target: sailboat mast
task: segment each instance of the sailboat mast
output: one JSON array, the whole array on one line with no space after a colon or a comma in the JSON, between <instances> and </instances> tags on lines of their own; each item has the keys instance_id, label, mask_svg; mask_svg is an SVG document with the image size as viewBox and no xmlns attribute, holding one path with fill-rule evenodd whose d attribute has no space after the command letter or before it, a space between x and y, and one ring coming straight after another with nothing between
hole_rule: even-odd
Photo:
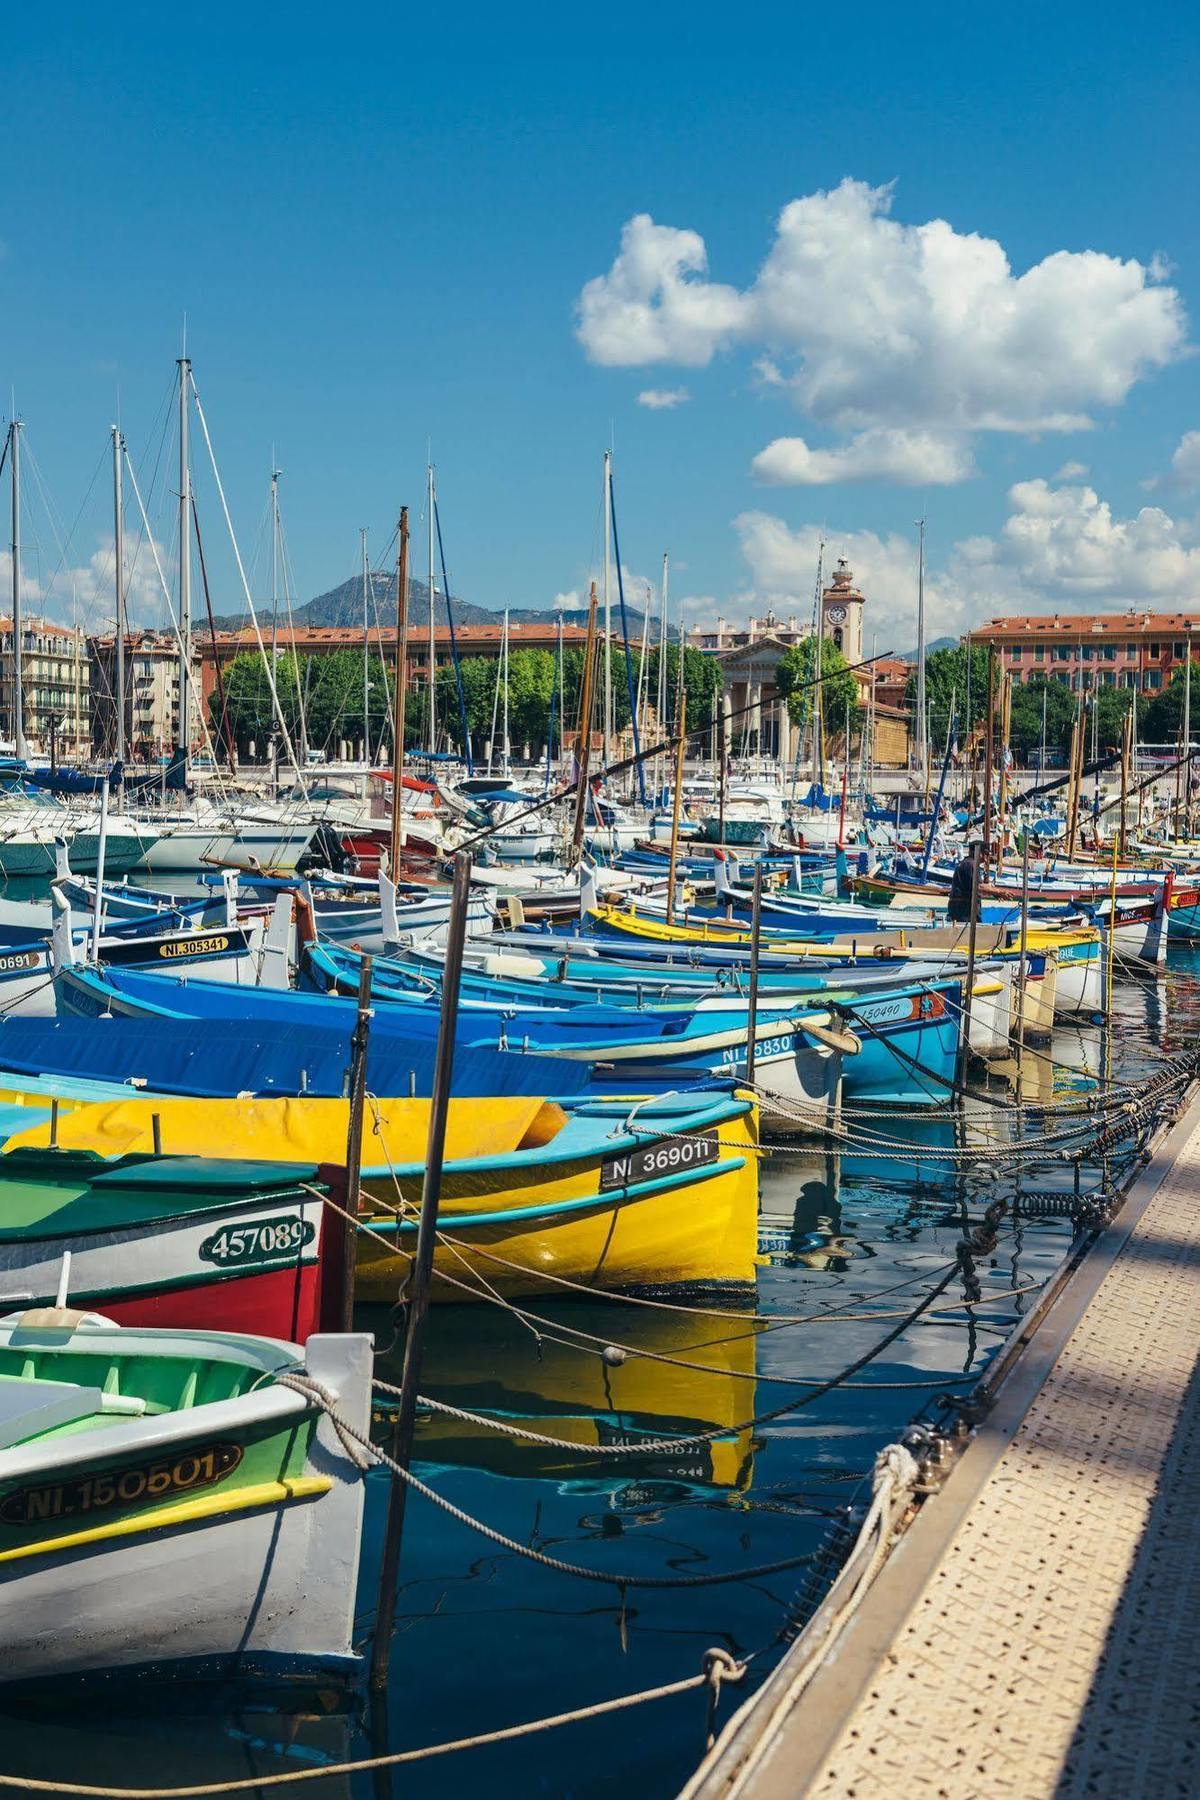
<instances>
[{"instance_id":1,"label":"sailboat mast","mask_svg":"<svg viewBox=\"0 0 1200 1800\"><path fill-rule=\"evenodd\" d=\"M427 470L427 496L428 530L427 537L428 559L429 641L429 722L428 747L431 753L436 750L437 738L436 709L436 643L435 620L435 564L434 560L435 538L435 482L433 465L430 460Z\"/></svg>"},{"instance_id":2,"label":"sailboat mast","mask_svg":"<svg viewBox=\"0 0 1200 1800\"><path fill-rule=\"evenodd\" d=\"M179 375L179 606L180 658L178 723L178 744L186 759L190 751L191 571L190 550L191 528L191 498L188 432L189 424L189 385L191 378L191 361L185 356L177 359Z\"/></svg>"},{"instance_id":3,"label":"sailboat mast","mask_svg":"<svg viewBox=\"0 0 1200 1800\"><path fill-rule=\"evenodd\" d=\"M279 531L278 486L280 471L273 468L270 484L271 534L271 598L272 618L271 651L272 669L276 669L278 658L278 553Z\"/></svg>"},{"instance_id":4,"label":"sailboat mast","mask_svg":"<svg viewBox=\"0 0 1200 1800\"><path fill-rule=\"evenodd\" d=\"M925 601L924 570L925 518L918 520L919 542L917 618L917 662L916 713L919 735L919 769L923 780L928 783L928 750L926 700Z\"/></svg>"},{"instance_id":5,"label":"sailboat mast","mask_svg":"<svg viewBox=\"0 0 1200 1800\"><path fill-rule=\"evenodd\" d=\"M20 523L21 494L20 483L20 433L23 427L21 420L13 419L9 431L9 444L11 491L11 602L14 742L17 758L24 759L27 755L24 721L23 661L21 608L22 594Z\"/></svg>"},{"instance_id":6,"label":"sailboat mast","mask_svg":"<svg viewBox=\"0 0 1200 1800\"><path fill-rule=\"evenodd\" d=\"M113 467L114 538L116 661L115 697L116 717L115 752L117 761L123 764L127 753L126 737L125 602L123 509L122 486L122 457L126 444L117 425L112 426Z\"/></svg>"},{"instance_id":7,"label":"sailboat mast","mask_svg":"<svg viewBox=\"0 0 1200 1800\"><path fill-rule=\"evenodd\" d=\"M611 641L610 547L611 543L611 452L606 450L604 454L603 497L604 524L603 562L604 650L604 761L606 765L612 760L613 711Z\"/></svg>"},{"instance_id":8,"label":"sailboat mast","mask_svg":"<svg viewBox=\"0 0 1200 1800\"><path fill-rule=\"evenodd\" d=\"M393 805L389 873L393 882L399 879L400 854L404 840L402 793L403 787L406 685L408 653L408 578L409 544L408 509L405 505L400 511L396 588L397 622L393 738Z\"/></svg>"},{"instance_id":9,"label":"sailboat mast","mask_svg":"<svg viewBox=\"0 0 1200 1800\"><path fill-rule=\"evenodd\" d=\"M558 617L558 635L559 693L559 738L560 768L565 759L565 662L563 624L563 616L560 610Z\"/></svg>"},{"instance_id":10,"label":"sailboat mast","mask_svg":"<svg viewBox=\"0 0 1200 1800\"><path fill-rule=\"evenodd\" d=\"M503 761L502 770L506 777L511 773L511 752L509 730L509 615L507 607L504 612L502 653L503 659L503 685L502 748Z\"/></svg>"},{"instance_id":11,"label":"sailboat mast","mask_svg":"<svg viewBox=\"0 0 1200 1800\"><path fill-rule=\"evenodd\" d=\"M367 528L360 528L362 571L363 621L364 638L363 647L363 757L364 767L363 790L364 798L368 795L370 772L370 683L369 660L369 618L370 580L368 555Z\"/></svg>"}]
</instances>

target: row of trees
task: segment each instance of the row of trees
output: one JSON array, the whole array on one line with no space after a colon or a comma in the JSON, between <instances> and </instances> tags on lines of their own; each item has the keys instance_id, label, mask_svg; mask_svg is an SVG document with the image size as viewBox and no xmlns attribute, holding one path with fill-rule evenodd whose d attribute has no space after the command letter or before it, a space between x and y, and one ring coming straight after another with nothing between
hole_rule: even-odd
<instances>
[{"instance_id":1,"label":"row of trees","mask_svg":"<svg viewBox=\"0 0 1200 1800\"><path fill-rule=\"evenodd\" d=\"M275 664L275 682L281 711L294 742L322 751L335 749L341 739L361 744L364 734L363 660L361 654L349 648L306 658L281 654ZM567 742L577 730L584 661L584 649L572 646L562 656L563 693L559 691L559 661L552 651L523 648L511 652L508 675L509 739L515 750L528 743L539 754L551 738L556 752L565 727ZM463 750L463 713L474 754L480 754L490 737L495 713L497 744L502 733L503 695L496 711L500 666L495 658L465 657L459 661L462 698L453 666L437 668L436 701L440 742ZM270 738L275 715L266 668L260 655L250 652L233 658L224 673L225 706L229 729L240 754L246 755L252 742L261 756ZM690 647L685 650L683 672L689 720L697 727L710 718L714 696L721 690L721 664ZM369 660L366 718L373 748L391 739L391 708L383 661L376 657ZM613 728L622 732L630 723L630 684L637 695L642 654L622 650L612 653ZM428 687L424 683L408 689L405 702L407 746L428 747ZM667 727L673 718L679 666L679 646L666 646ZM652 704L658 694L660 649L649 651L646 681ZM219 744L222 712L218 693L210 700L210 730ZM594 717L598 723L602 706L602 672Z\"/></svg>"},{"instance_id":2,"label":"row of trees","mask_svg":"<svg viewBox=\"0 0 1200 1800\"><path fill-rule=\"evenodd\" d=\"M932 652L926 662L926 693L930 729L935 747L944 742L953 703L959 744L965 743L968 731L986 718L988 690L988 652L984 646L971 646L968 679L968 652L964 645ZM1094 718L1098 747L1105 752L1119 747L1123 721L1132 706L1136 706L1137 734L1142 742L1173 743L1181 729L1185 673L1180 667L1163 690L1150 696L1133 689L1104 685L1083 696L1087 709L1089 732ZM1069 749L1073 725L1079 714L1080 696L1063 681L1040 677L1013 685L1009 742L1016 757L1023 758L1041 745L1044 714L1047 749L1063 751ZM1200 664L1191 664L1193 730L1200 733ZM907 685L908 704L916 704L916 670Z\"/></svg>"}]
</instances>

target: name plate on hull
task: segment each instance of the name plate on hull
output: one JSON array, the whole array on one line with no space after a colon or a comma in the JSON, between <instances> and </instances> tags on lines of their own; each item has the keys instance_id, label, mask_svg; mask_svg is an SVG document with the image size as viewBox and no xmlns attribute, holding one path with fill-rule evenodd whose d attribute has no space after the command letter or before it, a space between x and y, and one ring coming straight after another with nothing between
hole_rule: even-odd
<instances>
[{"instance_id":1,"label":"name plate on hull","mask_svg":"<svg viewBox=\"0 0 1200 1800\"><path fill-rule=\"evenodd\" d=\"M719 1160L720 1150L716 1129L662 1141L606 1160L601 1165L599 1186L601 1193L648 1180L713 1164Z\"/></svg>"}]
</instances>

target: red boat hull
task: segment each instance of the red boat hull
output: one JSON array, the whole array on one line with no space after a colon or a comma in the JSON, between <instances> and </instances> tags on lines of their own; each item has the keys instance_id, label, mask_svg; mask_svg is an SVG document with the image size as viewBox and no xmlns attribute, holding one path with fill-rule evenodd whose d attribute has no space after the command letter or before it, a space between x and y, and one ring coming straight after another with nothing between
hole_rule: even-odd
<instances>
[{"instance_id":1,"label":"red boat hull","mask_svg":"<svg viewBox=\"0 0 1200 1800\"><path fill-rule=\"evenodd\" d=\"M229 1277L152 1293L105 1300L101 1310L119 1324L180 1329L224 1330L273 1337L300 1344L321 1328L321 1269L316 1263L303 1266Z\"/></svg>"}]
</instances>

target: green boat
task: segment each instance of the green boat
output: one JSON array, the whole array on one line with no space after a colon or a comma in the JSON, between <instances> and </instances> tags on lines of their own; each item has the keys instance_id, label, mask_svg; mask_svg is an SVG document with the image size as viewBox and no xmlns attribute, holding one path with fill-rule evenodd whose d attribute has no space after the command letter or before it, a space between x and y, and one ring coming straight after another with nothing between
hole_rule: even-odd
<instances>
[{"instance_id":1,"label":"green boat","mask_svg":"<svg viewBox=\"0 0 1200 1800\"><path fill-rule=\"evenodd\" d=\"M314 1335L303 1350L282 1341L227 1333L133 1329L55 1306L0 1320L0 1586L3 1592L0 1679L8 1682L94 1676L353 1675L352 1629L364 1500L363 1477L316 1398L280 1382L288 1374L307 1377L334 1398L338 1414L365 1436L370 1414L371 1338L359 1335Z\"/></svg>"}]
</instances>

